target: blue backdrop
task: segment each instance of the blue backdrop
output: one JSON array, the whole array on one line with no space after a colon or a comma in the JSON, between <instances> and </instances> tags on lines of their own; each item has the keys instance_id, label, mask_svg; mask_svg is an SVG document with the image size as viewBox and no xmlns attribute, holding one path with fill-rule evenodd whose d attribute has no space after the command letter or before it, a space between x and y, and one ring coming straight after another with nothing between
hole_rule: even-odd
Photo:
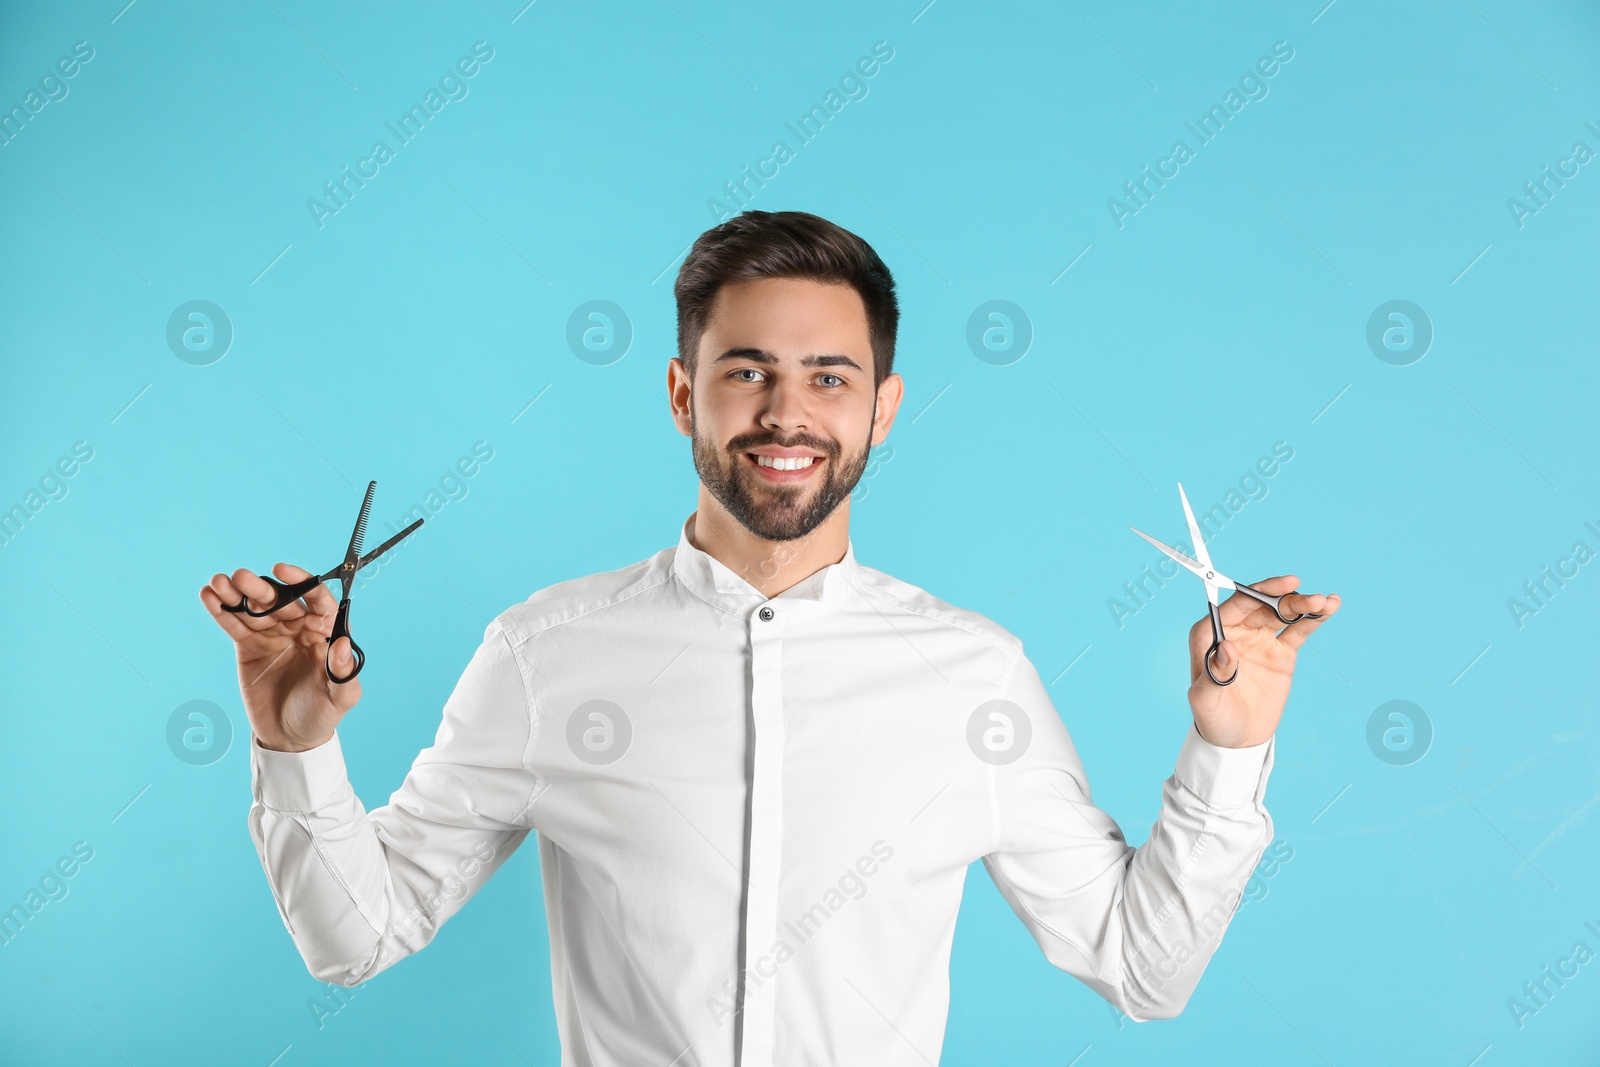
<instances>
[{"instance_id":1,"label":"blue backdrop","mask_svg":"<svg viewBox=\"0 0 1600 1067\"><path fill-rule=\"evenodd\" d=\"M380 531L420 503L429 522L367 582L356 625L369 657L363 703L340 728L357 792L374 807L399 783L491 617L543 585L632 563L675 542L697 488L688 445L668 420L664 365L675 349L672 278L694 236L741 207L812 210L862 235L887 259L901 287L902 416L855 499L858 558L996 620L1023 637L1082 753L1099 803L1142 843L1188 724L1186 630L1205 610L1198 581L1158 577L1160 556L1126 527L1184 543L1177 482L1208 512L1216 562L1247 581L1289 571L1345 604L1302 654L1267 796L1277 838L1188 1010L1174 1022L1132 1024L1043 958L980 869L971 872L955 949L945 1064L1480 1064L1600 1062L1600 738L1595 725L1600 509L1593 434L1600 130L1596 8L1576 2L1117 4L570 2L365 5L98 1L7 11L0 39L1 594L5 669L0 908L23 907L0 946L0 1061L9 1064L556 1063L538 857L525 846L426 951L352 991L311 979L283 927L247 834L248 740L230 645L195 597L213 571L331 562L369 478Z\"/></svg>"}]
</instances>

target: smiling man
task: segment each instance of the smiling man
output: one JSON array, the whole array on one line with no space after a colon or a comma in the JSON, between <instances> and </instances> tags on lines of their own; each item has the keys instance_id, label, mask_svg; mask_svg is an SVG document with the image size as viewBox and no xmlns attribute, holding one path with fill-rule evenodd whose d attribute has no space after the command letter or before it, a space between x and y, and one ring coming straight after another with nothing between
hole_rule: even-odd
<instances>
[{"instance_id":1,"label":"smiling man","mask_svg":"<svg viewBox=\"0 0 1600 1067\"><path fill-rule=\"evenodd\" d=\"M1022 642L1002 626L856 561L848 532L850 498L872 447L887 438L904 391L893 364L898 312L891 274L865 241L812 214L749 211L700 235L678 276L679 354L667 367L672 418L691 441L700 494L674 545L630 566L545 587L495 618L447 702L434 744L419 754L388 804L367 812L349 785L336 726L360 698L360 682L329 682L323 656L348 675L348 639L326 644L337 607L326 587L261 620L222 611L222 604L270 601L271 589L248 569L215 576L199 595L236 647L244 703L253 729L251 832L285 924L313 976L353 986L425 946L532 831L537 831L563 1065L929 1064L938 1061L947 1015L951 942L968 866L979 859L1045 956L1137 1021L1180 1013L1218 945L1273 830L1262 800L1298 646L1339 607L1337 596L1285 595L1284 609L1323 616L1281 628L1272 612L1239 595L1223 602L1222 670L1244 672L1223 688L1203 672L1211 619L1191 629L1190 725L1163 742L1178 751L1156 824L1137 850L1092 799L1083 765ZM1253 586L1280 595L1297 586L1287 574ZM293 582L308 572L279 563L277 577Z\"/></svg>"}]
</instances>

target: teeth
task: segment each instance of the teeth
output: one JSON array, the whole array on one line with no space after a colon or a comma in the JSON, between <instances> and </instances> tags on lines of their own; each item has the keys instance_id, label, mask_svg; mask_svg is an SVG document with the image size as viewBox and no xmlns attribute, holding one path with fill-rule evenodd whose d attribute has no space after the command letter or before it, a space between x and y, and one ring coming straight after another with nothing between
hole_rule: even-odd
<instances>
[{"instance_id":1,"label":"teeth","mask_svg":"<svg viewBox=\"0 0 1600 1067\"><path fill-rule=\"evenodd\" d=\"M780 470L795 470L802 469L811 465L817 457L776 458L758 454L756 458L759 465Z\"/></svg>"}]
</instances>

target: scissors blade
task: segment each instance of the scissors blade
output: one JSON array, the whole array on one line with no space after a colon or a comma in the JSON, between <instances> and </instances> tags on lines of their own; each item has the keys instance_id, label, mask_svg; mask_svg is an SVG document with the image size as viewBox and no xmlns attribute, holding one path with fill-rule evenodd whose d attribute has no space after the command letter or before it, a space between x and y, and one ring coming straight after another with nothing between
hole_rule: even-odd
<instances>
[{"instance_id":1,"label":"scissors blade","mask_svg":"<svg viewBox=\"0 0 1600 1067\"><path fill-rule=\"evenodd\" d=\"M416 521L386 541L376 549L362 557L357 564L357 571L389 550L396 544L419 528L423 523L424 519L417 519Z\"/></svg>"},{"instance_id":2,"label":"scissors blade","mask_svg":"<svg viewBox=\"0 0 1600 1067\"><path fill-rule=\"evenodd\" d=\"M1181 483L1177 483L1196 558L1208 571L1212 566L1208 551L1201 536L1199 528Z\"/></svg>"},{"instance_id":3,"label":"scissors blade","mask_svg":"<svg viewBox=\"0 0 1600 1067\"><path fill-rule=\"evenodd\" d=\"M1150 536L1130 526L1129 528L1207 583L1208 587L1213 585L1219 589L1233 590L1237 588L1232 580L1218 573L1213 569L1204 567L1186 555ZM1207 578L1208 573L1211 577Z\"/></svg>"},{"instance_id":4,"label":"scissors blade","mask_svg":"<svg viewBox=\"0 0 1600 1067\"><path fill-rule=\"evenodd\" d=\"M364 499L346 555L346 563L355 565L359 567L364 538L369 517L373 495L375 490L376 482L370 481L366 491Z\"/></svg>"},{"instance_id":5,"label":"scissors blade","mask_svg":"<svg viewBox=\"0 0 1600 1067\"><path fill-rule=\"evenodd\" d=\"M1235 590L1236 586L1231 580L1217 572L1212 564L1197 523L1180 482L1178 487L1194 549L1203 570L1200 575L1205 583L1209 602L1213 605L1218 605L1218 589Z\"/></svg>"},{"instance_id":6,"label":"scissors blade","mask_svg":"<svg viewBox=\"0 0 1600 1067\"><path fill-rule=\"evenodd\" d=\"M1205 568L1186 555L1130 525L1129 529L1136 533L1165 554L1198 576L1204 578Z\"/></svg>"}]
</instances>

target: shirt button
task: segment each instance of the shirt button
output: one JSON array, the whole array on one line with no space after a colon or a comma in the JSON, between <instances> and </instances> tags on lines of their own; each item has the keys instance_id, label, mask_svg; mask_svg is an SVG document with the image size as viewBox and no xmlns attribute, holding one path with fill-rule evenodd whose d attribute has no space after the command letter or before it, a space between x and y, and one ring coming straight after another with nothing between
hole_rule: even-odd
<instances>
[{"instance_id":1,"label":"shirt button","mask_svg":"<svg viewBox=\"0 0 1600 1067\"><path fill-rule=\"evenodd\" d=\"M769 606L763 606L758 613L759 618L763 621L770 621L774 618L775 614L774 610Z\"/></svg>"}]
</instances>

